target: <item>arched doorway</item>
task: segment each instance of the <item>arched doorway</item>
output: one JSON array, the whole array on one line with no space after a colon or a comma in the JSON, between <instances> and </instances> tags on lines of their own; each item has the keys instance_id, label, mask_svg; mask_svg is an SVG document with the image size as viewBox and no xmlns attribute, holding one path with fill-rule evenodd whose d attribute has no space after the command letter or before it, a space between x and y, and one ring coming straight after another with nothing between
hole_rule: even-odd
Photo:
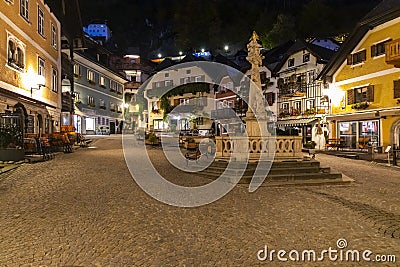
<instances>
[{"instance_id":1,"label":"arched doorway","mask_svg":"<svg viewBox=\"0 0 400 267\"><path fill-rule=\"evenodd\" d=\"M41 114L37 114L37 131L39 136L41 136L41 135L43 132L43 118Z\"/></svg>"},{"instance_id":2,"label":"arched doorway","mask_svg":"<svg viewBox=\"0 0 400 267\"><path fill-rule=\"evenodd\" d=\"M392 131L393 135L391 139L392 143L393 144L397 147L400 147L400 119L393 124L392 129L393 129Z\"/></svg>"},{"instance_id":3,"label":"arched doorway","mask_svg":"<svg viewBox=\"0 0 400 267\"><path fill-rule=\"evenodd\" d=\"M22 103L18 102L18 103L14 105L14 113L20 114L22 119L23 125L22 123L23 130L22 128L23 133L25 133L27 132L29 120L28 119L28 115L27 111L25 107Z\"/></svg>"}]
</instances>

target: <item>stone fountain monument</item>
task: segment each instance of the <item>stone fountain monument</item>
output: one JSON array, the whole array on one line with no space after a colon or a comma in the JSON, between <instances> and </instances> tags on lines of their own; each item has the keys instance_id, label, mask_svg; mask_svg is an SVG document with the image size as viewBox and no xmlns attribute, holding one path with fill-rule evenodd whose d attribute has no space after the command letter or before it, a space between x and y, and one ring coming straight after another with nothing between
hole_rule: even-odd
<instances>
[{"instance_id":1,"label":"stone fountain monument","mask_svg":"<svg viewBox=\"0 0 400 267\"><path fill-rule=\"evenodd\" d=\"M242 177L241 182L250 183L250 190L253 191L263 184L265 178L268 182L267 185L304 184L345 184L353 181L339 173L331 173L329 168L321 168L319 162L304 156L302 152L302 136L276 136L268 131L268 118L267 114L268 105L265 104L265 99L261 90L261 81L259 69L262 63L261 47L257 33L254 31L247 46L248 52L247 60L251 63L251 79L248 97L248 109L245 120L246 126L246 132L245 136L216 136L216 153L214 163L202 173L207 176L215 177L221 174L222 170L225 170L225 174L233 176L238 175ZM234 161L239 164L237 169L233 167L227 169L228 162ZM244 163L247 169L243 172L238 171ZM259 180L253 184L254 178Z\"/></svg>"}]
</instances>

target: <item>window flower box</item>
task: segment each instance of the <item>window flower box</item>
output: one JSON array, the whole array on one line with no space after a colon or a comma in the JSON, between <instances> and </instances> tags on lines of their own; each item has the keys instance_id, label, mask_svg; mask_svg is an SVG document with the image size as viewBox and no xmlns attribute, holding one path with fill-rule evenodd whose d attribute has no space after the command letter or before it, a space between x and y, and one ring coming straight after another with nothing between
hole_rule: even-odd
<instances>
[{"instance_id":1,"label":"window flower box","mask_svg":"<svg viewBox=\"0 0 400 267\"><path fill-rule=\"evenodd\" d=\"M361 109L365 109L369 107L369 103L367 102L362 102L354 104L350 107L353 109L359 110Z\"/></svg>"}]
</instances>

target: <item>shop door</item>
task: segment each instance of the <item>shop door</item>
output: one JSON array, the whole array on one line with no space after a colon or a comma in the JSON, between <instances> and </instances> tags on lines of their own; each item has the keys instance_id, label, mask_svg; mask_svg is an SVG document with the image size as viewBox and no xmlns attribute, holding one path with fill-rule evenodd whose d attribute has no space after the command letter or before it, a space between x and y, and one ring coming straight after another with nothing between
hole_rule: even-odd
<instances>
[{"instance_id":1,"label":"shop door","mask_svg":"<svg viewBox=\"0 0 400 267\"><path fill-rule=\"evenodd\" d=\"M110 134L115 134L115 126L116 128L115 122L110 122Z\"/></svg>"}]
</instances>

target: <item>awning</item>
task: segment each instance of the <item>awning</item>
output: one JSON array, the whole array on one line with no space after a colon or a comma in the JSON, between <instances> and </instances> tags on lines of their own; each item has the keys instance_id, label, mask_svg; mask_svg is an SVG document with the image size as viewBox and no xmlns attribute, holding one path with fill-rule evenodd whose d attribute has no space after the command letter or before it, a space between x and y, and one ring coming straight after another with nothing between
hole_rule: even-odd
<instances>
[{"instance_id":1,"label":"awning","mask_svg":"<svg viewBox=\"0 0 400 267\"><path fill-rule=\"evenodd\" d=\"M299 119L278 120L276 123L276 125L277 127L282 126L298 126L310 124L317 121L319 119L317 118L301 118Z\"/></svg>"}]
</instances>

